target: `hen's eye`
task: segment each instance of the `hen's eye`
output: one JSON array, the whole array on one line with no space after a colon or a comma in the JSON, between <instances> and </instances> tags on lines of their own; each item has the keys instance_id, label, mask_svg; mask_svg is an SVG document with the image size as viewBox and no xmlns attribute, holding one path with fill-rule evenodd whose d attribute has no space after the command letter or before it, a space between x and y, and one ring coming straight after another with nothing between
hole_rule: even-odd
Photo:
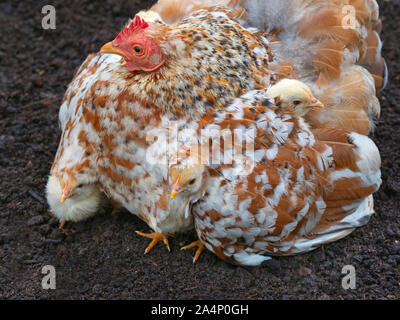
<instances>
[{"instance_id":1,"label":"hen's eye","mask_svg":"<svg viewBox=\"0 0 400 320\"><path fill-rule=\"evenodd\" d=\"M143 48L139 46L135 46L134 49L135 53L138 55L142 55L144 52Z\"/></svg>"},{"instance_id":2,"label":"hen's eye","mask_svg":"<svg viewBox=\"0 0 400 320\"><path fill-rule=\"evenodd\" d=\"M193 185L195 183L196 179L193 179L189 181L189 185Z\"/></svg>"},{"instance_id":3,"label":"hen's eye","mask_svg":"<svg viewBox=\"0 0 400 320\"><path fill-rule=\"evenodd\" d=\"M83 184L80 184L76 187L78 188L82 188L83 186Z\"/></svg>"},{"instance_id":4,"label":"hen's eye","mask_svg":"<svg viewBox=\"0 0 400 320\"><path fill-rule=\"evenodd\" d=\"M302 103L301 102L300 100L296 100L292 103L294 103L294 105L298 105Z\"/></svg>"}]
</instances>

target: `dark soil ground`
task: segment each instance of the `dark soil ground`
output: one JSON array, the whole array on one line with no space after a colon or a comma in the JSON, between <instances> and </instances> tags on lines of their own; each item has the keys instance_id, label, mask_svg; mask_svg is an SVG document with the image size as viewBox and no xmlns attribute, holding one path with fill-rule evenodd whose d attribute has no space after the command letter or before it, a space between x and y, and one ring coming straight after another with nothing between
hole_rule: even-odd
<instances>
[{"instance_id":1,"label":"dark soil ground","mask_svg":"<svg viewBox=\"0 0 400 320\"><path fill-rule=\"evenodd\" d=\"M192 264L192 252L179 251L181 245L195 239L193 232L177 236L171 240L172 253L159 243L148 256L142 254L149 241L136 235L135 230L149 231L147 226L136 217L125 212L115 217L105 213L82 223L67 224L71 234L66 236L58 228L56 220L50 216L45 199L45 184L59 140L58 109L65 90L77 68L89 53L98 50L103 43L112 39L128 18L142 8L150 6L153 1L126 0L111 0L93 1L85 0L51 1L57 11L57 30L43 30L41 26L41 8L50 1L9 1L0 2L0 275L0 299L234 299L400 299L400 104L400 48L399 44L400 6L399 1L381 1L383 24L384 55L390 68L390 84L379 96L382 103L382 117L373 138L380 148L383 161L383 185L375 197L377 212L368 224L344 239L307 254L294 257L275 258L264 267L249 269L228 265L208 252L203 254L197 264ZM57 290L43 290L41 269L45 265L53 265L57 272ZM342 266L352 264L356 271L356 290L342 289Z\"/></svg>"}]
</instances>

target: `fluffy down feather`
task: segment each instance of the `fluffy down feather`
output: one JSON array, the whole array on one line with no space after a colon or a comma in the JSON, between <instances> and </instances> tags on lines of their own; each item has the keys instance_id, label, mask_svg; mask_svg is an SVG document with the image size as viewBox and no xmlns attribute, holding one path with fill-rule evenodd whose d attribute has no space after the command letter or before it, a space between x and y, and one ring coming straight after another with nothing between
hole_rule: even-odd
<instances>
[{"instance_id":1,"label":"fluffy down feather","mask_svg":"<svg viewBox=\"0 0 400 320\"><path fill-rule=\"evenodd\" d=\"M90 184L74 189L74 194L63 202L60 201L63 194L63 189L57 176L51 175L49 178L46 188L47 200L50 207L55 216L61 221L73 221L75 222L89 218L99 212L99 211L106 203L106 199L104 195L100 190L98 186L94 184Z\"/></svg>"}]
</instances>

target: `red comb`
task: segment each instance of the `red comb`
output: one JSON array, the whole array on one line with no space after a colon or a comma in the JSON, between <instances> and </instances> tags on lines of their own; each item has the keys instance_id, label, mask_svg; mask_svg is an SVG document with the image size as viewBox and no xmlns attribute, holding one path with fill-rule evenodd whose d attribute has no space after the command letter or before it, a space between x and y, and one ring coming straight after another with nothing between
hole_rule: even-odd
<instances>
[{"instance_id":1,"label":"red comb","mask_svg":"<svg viewBox=\"0 0 400 320\"><path fill-rule=\"evenodd\" d=\"M136 16L134 21L133 21L128 25L126 26L124 30L123 29L117 37L116 40L120 40L121 38L133 33L139 29L145 30L143 29L145 29L149 26L147 22L139 17L140 16Z\"/></svg>"}]
</instances>

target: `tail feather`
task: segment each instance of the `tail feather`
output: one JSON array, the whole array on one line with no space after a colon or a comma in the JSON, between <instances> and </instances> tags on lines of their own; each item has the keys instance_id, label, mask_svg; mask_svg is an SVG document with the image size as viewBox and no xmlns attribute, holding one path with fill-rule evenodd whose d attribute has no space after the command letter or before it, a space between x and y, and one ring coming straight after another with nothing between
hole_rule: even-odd
<instances>
[{"instance_id":1,"label":"tail feather","mask_svg":"<svg viewBox=\"0 0 400 320\"><path fill-rule=\"evenodd\" d=\"M354 131L366 135L374 129L374 121L380 117L380 104L377 98L373 79L370 73L364 68L359 66L353 65L344 72L341 73L339 80L329 82L325 82L321 85L317 84L310 84L316 96L325 104L326 108L318 110L311 110L306 117L309 122L315 127L331 127L339 129Z\"/></svg>"},{"instance_id":2,"label":"tail feather","mask_svg":"<svg viewBox=\"0 0 400 320\"><path fill-rule=\"evenodd\" d=\"M316 249L321 245L336 241L345 237L354 231L356 227L361 227L369 222L371 216L374 212L373 205L373 197L371 195L359 202L351 214L344 215L338 215L331 221L321 221L313 230L303 237L296 240L292 250L291 249L291 254L307 252ZM327 213L335 213L335 210L327 210Z\"/></svg>"},{"instance_id":3,"label":"tail feather","mask_svg":"<svg viewBox=\"0 0 400 320\"><path fill-rule=\"evenodd\" d=\"M333 152L333 158L340 160L348 152L350 157L355 157L358 159L353 167L342 166L339 162L329 177L334 186L332 190L327 190L323 198L326 207L320 219L313 229L297 240L291 253L297 253L311 250L324 243L332 242L344 237L350 233L356 228L361 226L367 223L374 212L373 205L373 193L378 190L382 182L380 169L381 161L378 149L371 139L367 137L353 132L347 135L348 144L339 145ZM343 142L343 136L339 131L335 132L334 129L322 129L316 132L317 136L323 137L328 141L338 134L341 142Z\"/></svg>"},{"instance_id":4,"label":"tail feather","mask_svg":"<svg viewBox=\"0 0 400 320\"><path fill-rule=\"evenodd\" d=\"M371 31L368 35L366 40L367 46L366 52L364 58L360 61L360 65L367 69L372 75L374 79L377 90L385 88L387 84L388 78L388 71L386 63L383 57L377 54L381 52L382 44L379 34L375 31Z\"/></svg>"},{"instance_id":5,"label":"tail feather","mask_svg":"<svg viewBox=\"0 0 400 320\"><path fill-rule=\"evenodd\" d=\"M376 90L383 88L387 82L387 67L381 55L382 44L379 35L381 28L378 3L374 0L247 0L245 5L249 13L247 22L251 25L271 33L271 45L275 58L275 63L272 67L278 80L284 77L298 78L310 85L327 108L323 110L310 112L307 120L315 127L323 126L349 130L364 134L370 133L374 128L375 120L380 116L380 106L376 96Z\"/></svg>"}]
</instances>

